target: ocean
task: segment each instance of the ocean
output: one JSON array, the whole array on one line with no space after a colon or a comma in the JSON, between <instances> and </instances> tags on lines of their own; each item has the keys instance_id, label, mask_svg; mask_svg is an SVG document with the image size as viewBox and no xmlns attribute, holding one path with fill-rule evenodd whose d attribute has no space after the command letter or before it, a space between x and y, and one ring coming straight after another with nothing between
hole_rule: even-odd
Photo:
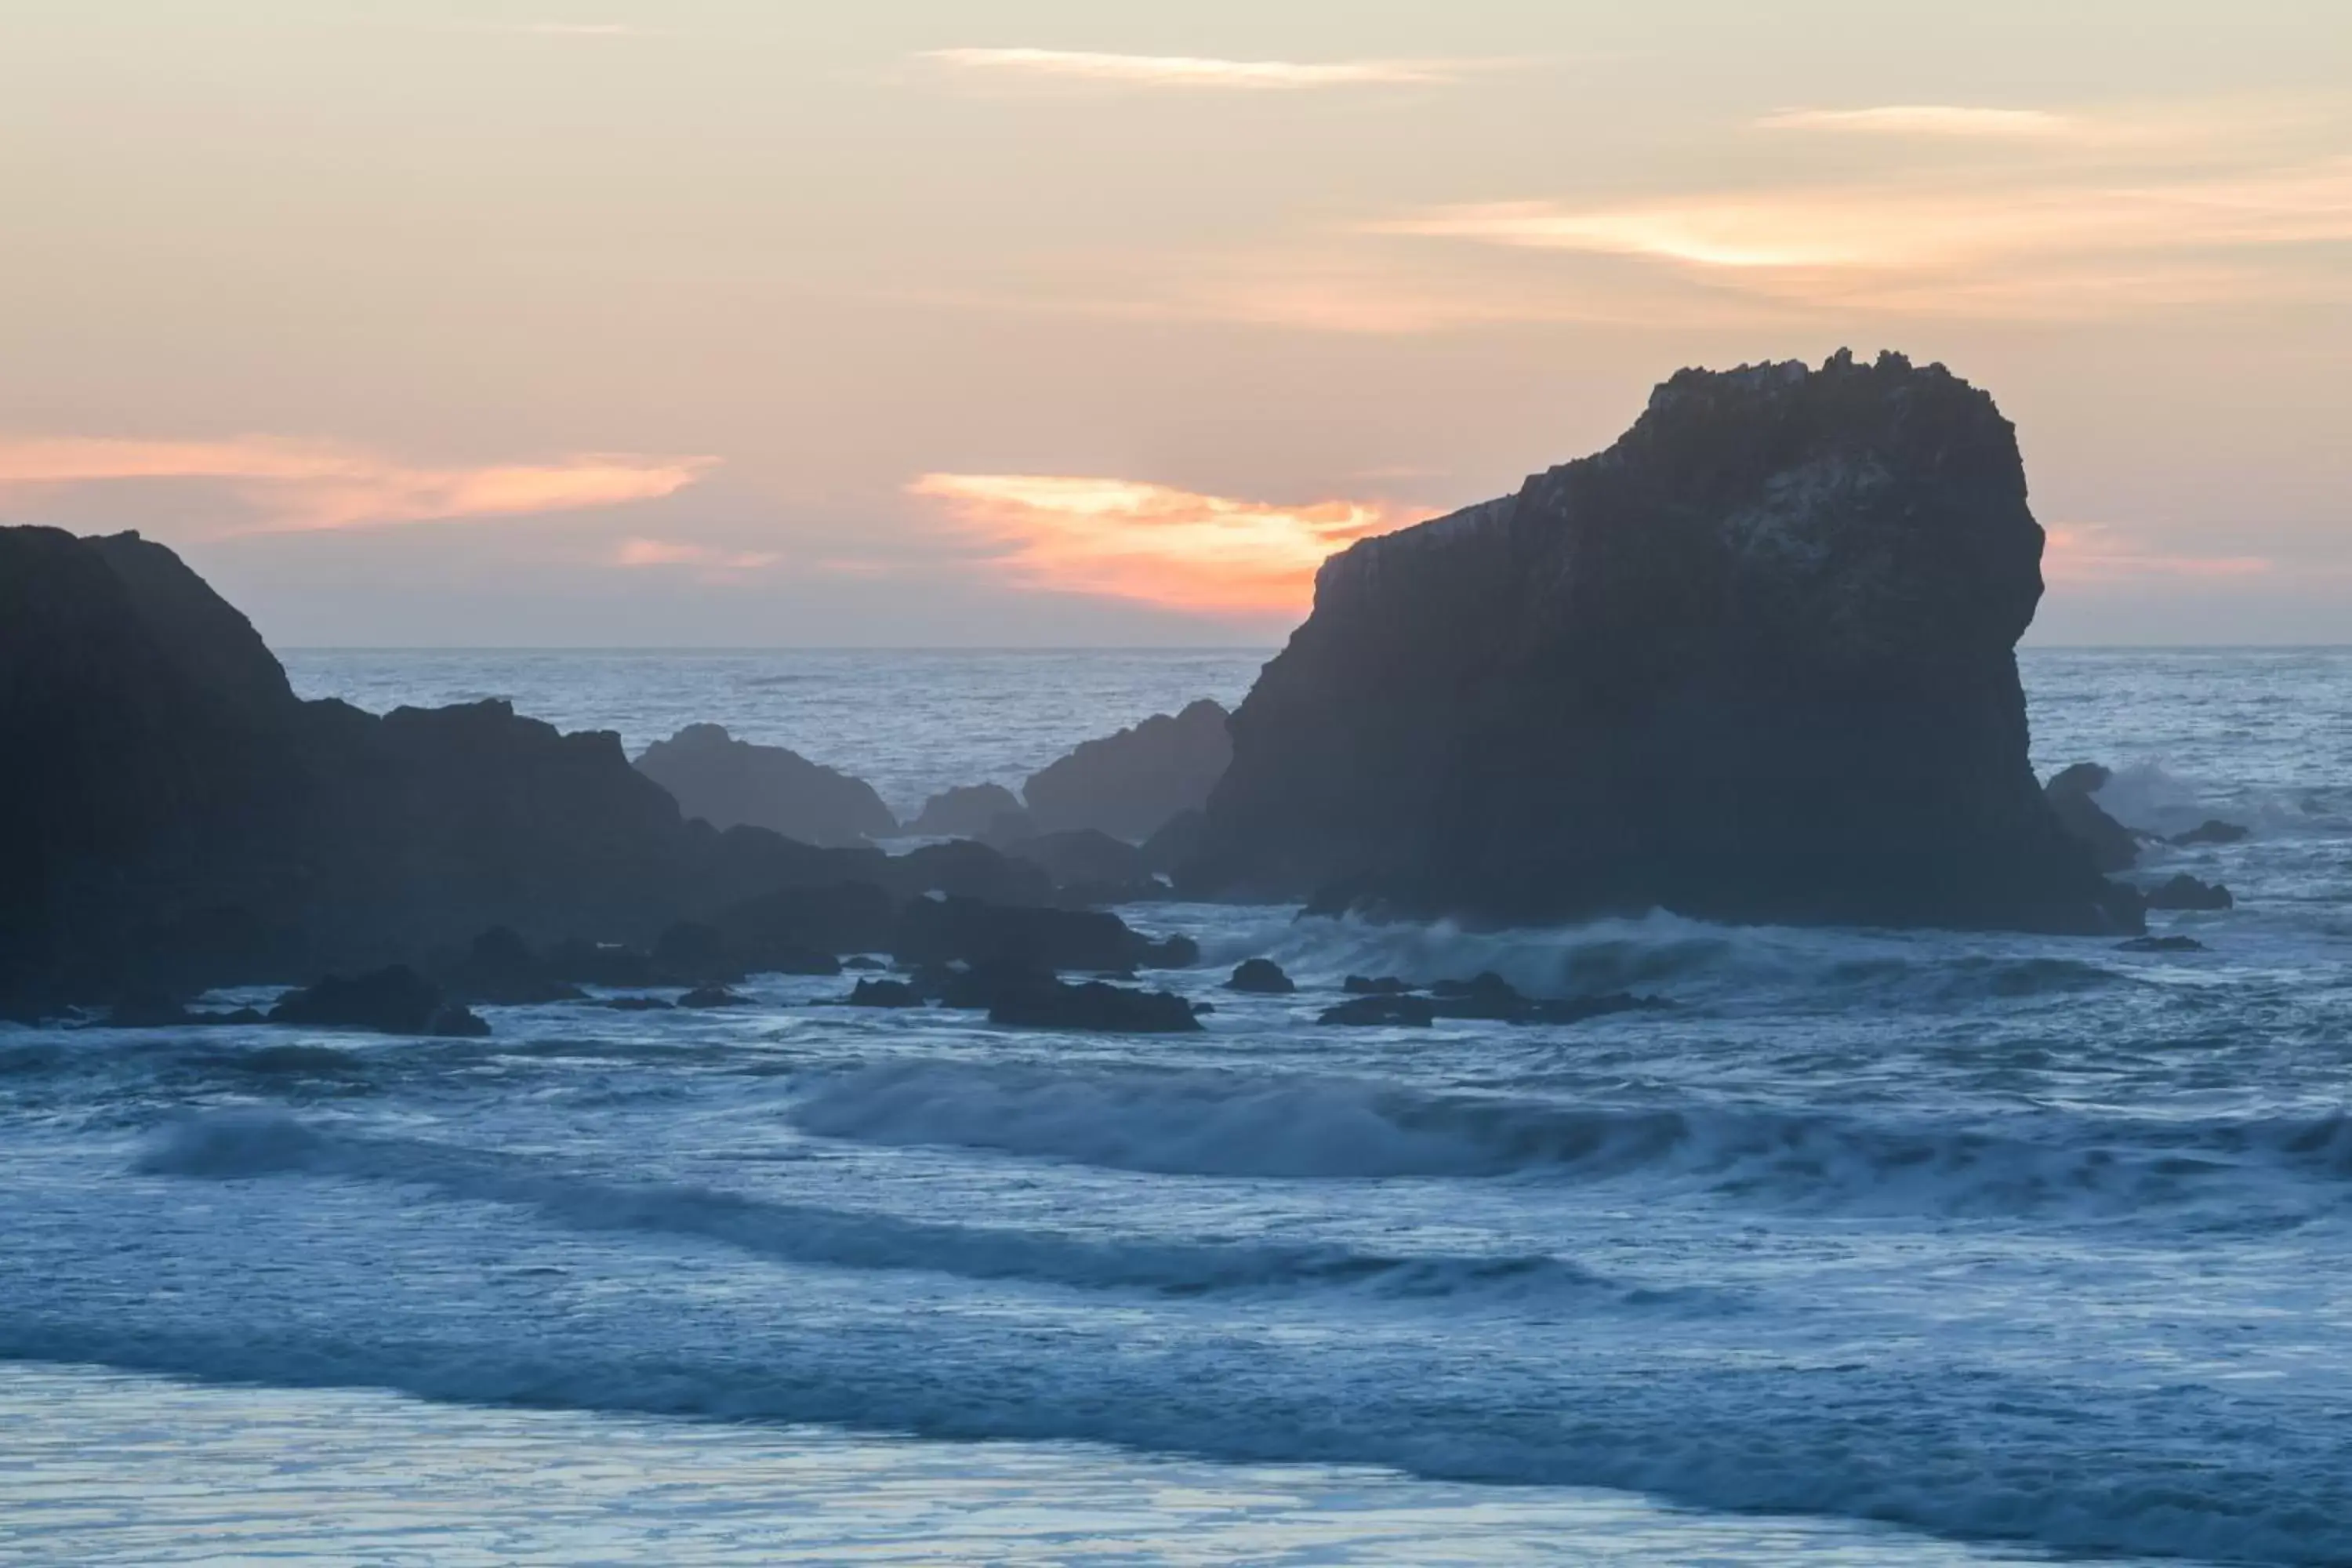
<instances>
[{"instance_id":1,"label":"ocean","mask_svg":"<svg viewBox=\"0 0 2352 1568\"><path fill-rule=\"evenodd\" d=\"M1129 1037L993 1030L971 1016L844 1010L845 980L765 977L740 1012L624 1014L573 1005L488 1009L490 1039L409 1041L324 1031L0 1028L0 1561L38 1563L1615 1563L1938 1564L2053 1561L2352 1563L2352 650L2026 651L2037 766L2107 762L2116 816L2168 836L2218 816L2253 829L2242 843L2152 849L2143 878L2186 870L2236 891L2234 910L2153 917L2204 950L2146 953L2095 939L1707 925L1663 916L1502 933L1296 918L1291 909L1149 905L1131 921L1198 938L1209 963L1174 980L1218 1006L1201 1036ZM702 720L866 776L902 815L948 784L1019 779L1079 741L1202 696L1237 700L1264 652L310 652L286 656L298 689L375 708L498 696L566 728L617 729L632 749ZM1566 1026L1348 1030L1313 1023L1351 972L1433 980L1491 969L1538 994L1636 989L1675 1005ZM1218 988L1233 963L1263 953L1301 982L1296 997L1235 996Z\"/></svg>"}]
</instances>

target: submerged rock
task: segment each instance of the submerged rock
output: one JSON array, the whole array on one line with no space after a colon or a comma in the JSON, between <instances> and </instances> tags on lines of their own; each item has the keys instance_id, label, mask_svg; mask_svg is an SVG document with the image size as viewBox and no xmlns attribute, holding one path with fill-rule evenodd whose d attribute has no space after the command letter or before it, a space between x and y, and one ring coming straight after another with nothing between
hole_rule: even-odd
<instances>
[{"instance_id":1,"label":"submerged rock","mask_svg":"<svg viewBox=\"0 0 2352 1568\"><path fill-rule=\"evenodd\" d=\"M1427 1027L1437 1016L1433 1005L1427 998L1408 994L1370 994L1358 996L1328 1008L1318 1016L1318 1022L1324 1025Z\"/></svg>"},{"instance_id":2,"label":"submerged rock","mask_svg":"<svg viewBox=\"0 0 2352 1568\"><path fill-rule=\"evenodd\" d=\"M1226 989L1239 993L1261 994L1289 994L1296 992L1297 985L1276 963L1264 957L1255 957L1244 961L1236 967L1226 984Z\"/></svg>"},{"instance_id":3,"label":"submerged rock","mask_svg":"<svg viewBox=\"0 0 2352 1568\"><path fill-rule=\"evenodd\" d=\"M288 993L268 1012L268 1021L274 1024L358 1028L389 1035L477 1038L490 1034L487 1023L464 1007L447 1002L438 988L407 966L397 965L353 976L328 975L309 987Z\"/></svg>"},{"instance_id":4,"label":"submerged rock","mask_svg":"<svg viewBox=\"0 0 2352 1568\"><path fill-rule=\"evenodd\" d=\"M856 1007L896 1008L917 1007L924 1005L924 998L913 984L897 980L866 978L857 981L845 1005Z\"/></svg>"},{"instance_id":5,"label":"submerged rock","mask_svg":"<svg viewBox=\"0 0 2352 1568\"><path fill-rule=\"evenodd\" d=\"M749 1005L751 1000L722 986L708 985L688 990L677 1000L677 1006L688 1009L713 1009Z\"/></svg>"},{"instance_id":6,"label":"submerged rock","mask_svg":"<svg viewBox=\"0 0 2352 1568\"><path fill-rule=\"evenodd\" d=\"M2101 872L2120 872L2137 863L2138 837L2097 805L2095 796L2113 777L2109 770L2096 763L2080 763L2054 773L2043 786L2044 797L2063 826L2089 854Z\"/></svg>"},{"instance_id":7,"label":"submerged rock","mask_svg":"<svg viewBox=\"0 0 2352 1568\"><path fill-rule=\"evenodd\" d=\"M1371 977L1350 973L1343 982L1342 990L1351 995L1392 995L1407 994L1416 989L1412 984L1401 978L1391 976Z\"/></svg>"},{"instance_id":8,"label":"submerged rock","mask_svg":"<svg viewBox=\"0 0 2352 1568\"><path fill-rule=\"evenodd\" d=\"M2172 911L2211 911L2225 910L2234 907L2234 898L2229 889L2220 884L2209 884L2185 873L2180 873L2147 891L2145 896L2147 907L2151 910Z\"/></svg>"},{"instance_id":9,"label":"submerged rock","mask_svg":"<svg viewBox=\"0 0 2352 1568\"><path fill-rule=\"evenodd\" d=\"M1188 894L1280 897L1493 921L1539 921L1661 907L1703 919L2091 931L2134 929L2137 916L2059 824L2032 773L2014 647L2040 597L2042 532L2029 511L2014 433L1988 396L1944 371L1886 354L1872 366L1840 353L1817 372L1797 363L1676 374L1609 451L1534 476L1517 494L1348 548L1320 568L1314 610L1232 718L1234 761L1209 800L1206 839L1178 880Z\"/></svg>"},{"instance_id":10,"label":"submerged rock","mask_svg":"<svg viewBox=\"0 0 2352 1568\"><path fill-rule=\"evenodd\" d=\"M1023 792L1029 814L1040 834L1089 828L1138 844L1150 838L1181 813L1202 807L1234 755L1223 707L1202 699L1173 716L1157 714L1111 736L1087 742L1026 780Z\"/></svg>"},{"instance_id":11,"label":"submerged rock","mask_svg":"<svg viewBox=\"0 0 2352 1568\"><path fill-rule=\"evenodd\" d=\"M898 832L896 819L866 783L814 763L787 749L734 740L719 724L701 723L686 726L668 740L652 743L633 764L669 793L685 814L723 828L744 825L765 828L803 843L823 846L853 846Z\"/></svg>"},{"instance_id":12,"label":"submerged rock","mask_svg":"<svg viewBox=\"0 0 2352 1568\"><path fill-rule=\"evenodd\" d=\"M2179 847L2233 844L2246 839L2251 834L2250 827L2216 818L2209 818L2196 827L2172 837L2168 842Z\"/></svg>"},{"instance_id":13,"label":"submerged rock","mask_svg":"<svg viewBox=\"0 0 2352 1568\"><path fill-rule=\"evenodd\" d=\"M2208 951L2205 944L2194 938L2184 935L2172 934L2144 936L2126 940L2116 944L2119 951L2139 952L2178 952Z\"/></svg>"},{"instance_id":14,"label":"submerged rock","mask_svg":"<svg viewBox=\"0 0 2352 1568\"><path fill-rule=\"evenodd\" d=\"M1005 961L1048 970L1113 971L1129 969L1153 957L1156 945L1108 912L1040 907L1002 906L963 898L927 899L912 900L902 911L892 951L902 963L917 966L961 962L970 964Z\"/></svg>"}]
</instances>

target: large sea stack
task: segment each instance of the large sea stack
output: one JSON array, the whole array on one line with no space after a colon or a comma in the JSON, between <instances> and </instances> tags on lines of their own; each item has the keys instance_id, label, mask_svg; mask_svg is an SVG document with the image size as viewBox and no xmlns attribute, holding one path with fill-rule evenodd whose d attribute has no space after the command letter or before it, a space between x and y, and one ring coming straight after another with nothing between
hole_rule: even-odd
<instances>
[{"instance_id":1,"label":"large sea stack","mask_svg":"<svg viewBox=\"0 0 2352 1568\"><path fill-rule=\"evenodd\" d=\"M2097 931L2138 925L2131 895L2108 884L2053 815L2029 766L2026 711L2013 651L2039 601L2043 534L2030 511L2015 433L1988 395L1944 370L1889 354L1868 365L1841 353L1817 372L1799 362L1677 374L1654 392L1642 418L1609 450L1531 478L1517 494L1354 546L1321 568L1314 610L1231 721L1235 751L1183 881L1194 892L1286 897L1504 923L1661 909L1709 919Z\"/></svg>"}]
</instances>

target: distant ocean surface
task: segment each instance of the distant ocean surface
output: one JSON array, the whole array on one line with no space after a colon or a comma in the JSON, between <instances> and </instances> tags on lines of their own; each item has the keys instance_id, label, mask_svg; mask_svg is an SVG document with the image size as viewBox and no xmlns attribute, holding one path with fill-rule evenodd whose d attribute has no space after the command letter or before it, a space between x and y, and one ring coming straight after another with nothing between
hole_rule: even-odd
<instances>
[{"instance_id":1,"label":"distant ocean surface","mask_svg":"<svg viewBox=\"0 0 2352 1568\"><path fill-rule=\"evenodd\" d=\"M840 980L766 978L741 1012L624 1014L570 1005L489 1010L491 1039L409 1042L320 1032L0 1029L0 1560L59 1563L882 1561L1947 1564L2053 1560L2352 1563L2352 650L2028 651L2036 765L2105 761L2116 815L2168 836L2217 816L2254 830L2242 844L2150 850L2141 877L2187 870L2235 890L2236 910L2155 918L2206 952L2130 953L2104 940L1711 926L1664 917L1496 934L1294 918L1289 909L1145 906L1135 923L1196 935L1211 962L1179 983L1218 1006L1203 1035L1169 1039L995 1031L970 1016L842 1010ZM297 688L374 708L502 697L563 727L615 729L633 751L706 719L868 778L901 813L947 784L1019 780L1073 744L1200 696L1238 700L1264 652L295 652ZM1349 973L1462 977L1489 968L1539 994L1634 988L1676 1005L1565 1027L1342 1031L1312 1023ZM1301 981L1297 997L1239 997L1217 989L1231 963L1263 952Z\"/></svg>"}]
</instances>

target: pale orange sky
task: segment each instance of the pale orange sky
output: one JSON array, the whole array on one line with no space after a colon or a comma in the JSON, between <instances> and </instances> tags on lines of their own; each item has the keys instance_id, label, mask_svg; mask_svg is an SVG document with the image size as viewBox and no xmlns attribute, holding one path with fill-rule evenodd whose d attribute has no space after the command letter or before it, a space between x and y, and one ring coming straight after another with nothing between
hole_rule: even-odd
<instances>
[{"instance_id":1,"label":"pale orange sky","mask_svg":"<svg viewBox=\"0 0 2352 1568\"><path fill-rule=\"evenodd\" d=\"M1276 641L1297 617L1315 561L1346 541L1508 490L1528 472L1605 446L1674 368L1895 346L1986 385L2017 423L2053 552L2040 638L2074 641L2352 641L2352 7L2305 0L1598 5L875 0L852 7L709 0L362 4L348 0L17 0L1 13L0 520L142 531L178 546L282 644L974 644Z\"/></svg>"}]
</instances>

